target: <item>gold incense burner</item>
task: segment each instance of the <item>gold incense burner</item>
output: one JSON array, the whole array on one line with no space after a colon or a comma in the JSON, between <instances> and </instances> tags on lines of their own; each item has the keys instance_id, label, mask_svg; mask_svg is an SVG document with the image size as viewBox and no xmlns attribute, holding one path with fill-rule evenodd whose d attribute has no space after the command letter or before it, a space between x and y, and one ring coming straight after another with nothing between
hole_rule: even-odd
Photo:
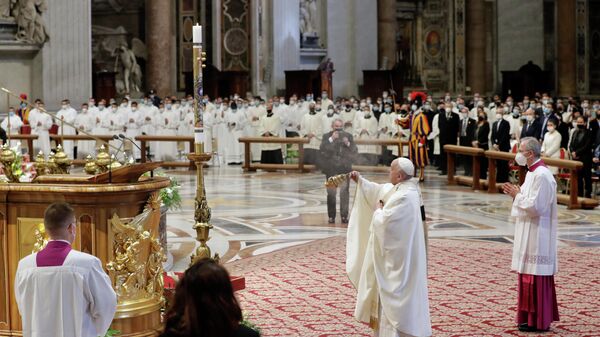
<instances>
[{"instance_id":1,"label":"gold incense burner","mask_svg":"<svg viewBox=\"0 0 600 337\"><path fill-rule=\"evenodd\" d=\"M97 173L98 169L98 167L95 161L91 155L88 155L85 159L86 164L85 162L84 170L87 174L94 175Z\"/></svg>"},{"instance_id":2,"label":"gold incense burner","mask_svg":"<svg viewBox=\"0 0 600 337\"><path fill-rule=\"evenodd\" d=\"M108 168L111 162L111 158L106 149L104 145L102 145L98 151L95 162L96 165L98 170L103 173L108 171Z\"/></svg>"},{"instance_id":3,"label":"gold incense burner","mask_svg":"<svg viewBox=\"0 0 600 337\"><path fill-rule=\"evenodd\" d=\"M330 188L336 188L343 183L348 179L350 175L349 173L344 173L346 174L341 174L329 177L324 184L325 187Z\"/></svg>"},{"instance_id":4,"label":"gold incense burner","mask_svg":"<svg viewBox=\"0 0 600 337\"><path fill-rule=\"evenodd\" d=\"M64 151L61 145L57 145L57 151L54 156L54 159L56 167L55 173L58 174L69 174L69 170L72 162Z\"/></svg>"},{"instance_id":5,"label":"gold incense burner","mask_svg":"<svg viewBox=\"0 0 600 337\"><path fill-rule=\"evenodd\" d=\"M34 167L36 171L37 176L41 176L47 174L46 170L47 166L44 154L41 150L35 158Z\"/></svg>"},{"instance_id":6,"label":"gold incense burner","mask_svg":"<svg viewBox=\"0 0 600 337\"><path fill-rule=\"evenodd\" d=\"M19 177L14 174L12 166L16 159L16 155L13 150L10 149L6 143L0 149L0 162L3 166L4 173L10 182L19 182Z\"/></svg>"}]
</instances>

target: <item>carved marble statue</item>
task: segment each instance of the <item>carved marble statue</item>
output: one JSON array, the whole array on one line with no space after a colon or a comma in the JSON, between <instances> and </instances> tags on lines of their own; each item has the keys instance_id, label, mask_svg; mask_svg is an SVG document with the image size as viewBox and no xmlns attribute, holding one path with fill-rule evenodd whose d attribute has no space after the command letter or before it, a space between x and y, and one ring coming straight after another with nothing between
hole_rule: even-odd
<instances>
[{"instance_id":1,"label":"carved marble statue","mask_svg":"<svg viewBox=\"0 0 600 337\"><path fill-rule=\"evenodd\" d=\"M309 24L310 26L310 15L307 8L305 1L301 1L300 4L300 31L302 35L303 36L309 33L310 29Z\"/></svg>"},{"instance_id":2,"label":"carved marble statue","mask_svg":"<svg viewBox=\"0 0 600 337\"><path fill-rule=\"evenodd\" d=\"M13 12L14 7L17 2L17 0L0 0L0 19L8 19L13 17L12 11Z\"/></svg>"},{"instance_id":3,"label":"carved marble statue","mask_svg":"<svg viewBox=\"0 0 600 337\"><path fill-rule=\"evenodd\" d=\"M46 0L17 0L19 1L13 5L12 14L15 18L17 23L18 29L16 36L17 40L29 43L43 44L48 40L48 36L42 15L47 9Z\"/></svg>"},{"instance_id":4,"label":"carved marble statue","mask_svg":"<svg viewBox=\"0 0 600 337\"><path fill-rule=\"evenodd\" d=\"M119 72L121 68L122 82L124 93L137 92L141 92L142 82L142 75L141 68L137 62L136 55L145 59L145 47L141 41L137 39L132 39L132 47L130 50L126 45L122 45L115 49L113 54L115 57L115 72Z\"/></svg>"},{"instance_id":5,"label":"carved marble statue","mask_svg":"<svg viewBox=\"0 0 600 337\"><path fill-rule=\"evenodd\" d=\"M317 11L317 0L302 0L300 3L300 31L303 36L317 36L318 17L319 13Z\"/></svg>"},{"instance_id":6,"label":"carved marble statue","mask_svg":"<svg viewBox=\"0 0 600 337\"><path fill-rule=\"evenodd\" d=\"M314 35L314 36L318 35L317 33L318 21L318 17L319 13L317 11L317 0L306 0L309 14L310 22L310 30L311 28L310 34Z\"/></svg>"}]
</instances>

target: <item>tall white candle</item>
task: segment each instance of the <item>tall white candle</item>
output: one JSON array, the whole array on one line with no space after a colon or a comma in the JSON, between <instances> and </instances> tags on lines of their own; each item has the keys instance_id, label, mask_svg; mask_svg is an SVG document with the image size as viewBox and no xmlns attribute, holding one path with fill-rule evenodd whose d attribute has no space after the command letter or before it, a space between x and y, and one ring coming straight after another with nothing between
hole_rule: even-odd
<instances>
[{"instance_id":1,"label":"tall white candle","mask_svg":"<svg viewBox=\"0 0 600 337\"><path fill-rule=\"evenodd\" d=\"M202 26L201 26L197 24L193 26L193 43L202 43Z\"/></svg>"}]
</instances>

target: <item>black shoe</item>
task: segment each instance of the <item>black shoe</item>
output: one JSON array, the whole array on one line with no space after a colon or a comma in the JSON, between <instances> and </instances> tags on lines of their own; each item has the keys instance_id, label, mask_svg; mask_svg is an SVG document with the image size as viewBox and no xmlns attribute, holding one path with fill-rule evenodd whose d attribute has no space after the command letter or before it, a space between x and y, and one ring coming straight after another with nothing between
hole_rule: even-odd
<instances>
[{"instance_id":1,"label":"black shoe","mask_svg":"<svg viewBox=\"0 0 600 337\"><path fill-rule=\"evenodd\" d=\"M538 330L535 327L529 326L528 327L527 323L521 323L523 324L519 324L518 329L519 331L524 332L534 332Z\"/></svg>"},{"instance_id":2,"label":"black shoe","mask_svg":"<svg viewBox=\"0 0 600 337\"><path fill-rule=\"evenodd\" d=\"M328 223L331 224L335 223L335 218L331 217L330 219L329 217Z\"/></svg>"},{"instance_id":3,"label":"black shoe","mask_svg":"<svg viewBox=\"0 0 600 337\"><path fill-rule=\"evenodd\" d=\"M347 217L343 217L342 216L341 221L343 224L347 224L348 223L348 219Z\"/></svg>"}]
</instances>

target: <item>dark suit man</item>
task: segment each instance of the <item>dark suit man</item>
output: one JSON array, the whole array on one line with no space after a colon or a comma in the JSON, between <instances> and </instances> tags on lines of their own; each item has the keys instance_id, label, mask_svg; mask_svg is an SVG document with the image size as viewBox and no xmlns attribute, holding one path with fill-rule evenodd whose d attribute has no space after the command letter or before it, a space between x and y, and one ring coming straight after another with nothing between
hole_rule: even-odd
<instances>
[{"instance_id":1,"label":"dark suit man","mask_svg":"<svg viewBox=\"0 0 600 337\"><path fill-rule=\"evenodd\" d=\"M344 122L340 119L336 119L332 124L332 131L323 135L320 147L321 155L321 168L327 179L328 178L335 175L349 173L352 169L352 165L357 153L357 148L354 142L351 134L343 131L343 126ZM340 192L340 210L342 223L348 223L349 195L349 180L347 179L339 186ZM327 187L327 203L329 223L334 223L336 215L336 201L337 187Z\"/></svg>"},{"instance_id":2,"label":"dark suit man","mask_svg":"<svg viewBox=\"0 0 600 337\"><path fill-rule=\"evenodd\" d=\"M6 131L2 128L0 128L0 139L2 140L2 144L6 144L7 142L7 135Z\"/></svg>"},{"instance_id":3,"label":"dark suit man","mask_svg":"<svg viewBox=\"0 0 600 337\"><path fill-rule=\"evenodd\" d=\"M510 133L510 123L502 118L497 120L493 123L492 128L492 144L493 148L497 151L508 152L511 150L510 141L511 138ZM509 166L507 161L499 160L497 162L497 182L507 182L509 173Z\"/></svg>"},{"instance_id":4,"label":"dark suit man","mask_svg":"<svg viewBox=\"0 0 600 337\"><path fill-rule=\"evenodd\" d=\"M447 144L456 145L459 129L459 125L460 119L458 114L452 112L450 106L439 110L438 123L439 128L440 132L439 134L440 152L440 163L439 167L443 174L447 174L447 156L443 148Z\"/></svg>"},{"instance_id":5,"label":"dark suit man","mask_svg":"<svg viewBox=\"0 0 600 337\"><path fill-rule=\"evenodd\" d=\"M533 109L529 109L523 114L526 118L525 123L521 131L521 139L527 137L533 137L540 140L540 137L542 129L541 121L535 117L535 113Z\"/></svg>"},{"instance_id":6,"label":"dark suit man","mask_svg":"<svg viewBox=\"0 0 600 337\"><path fill-rule=\"evenodd\" d=\"M475 133L477 128L477 124L476 120L468 117L468 112L467 108L463 108L461 112L460 128L459 137L459 145L461 146L472 147L475 139ZM465 175L472 175L472 157L468 156L460 157L460 162L463 162Z\"/></svg>"},{"instance_id":7,"label":"dark suit man","mask_svg":"<svg viewBox=\"0 0 600 337\"><path fill-rule=\"evenodd\" d=\"M591 135L591 131L587 129L586 121L584 117L577 117L577 128L573 133L569 149L573 160L581 161L583 164L583 168L579 171L578 178L578 192L579 196L584 196L585 191L585 198L591 198L592 189L591 180L592 158L592 146L593 140Z\"/></svg>"}]
</instances>

